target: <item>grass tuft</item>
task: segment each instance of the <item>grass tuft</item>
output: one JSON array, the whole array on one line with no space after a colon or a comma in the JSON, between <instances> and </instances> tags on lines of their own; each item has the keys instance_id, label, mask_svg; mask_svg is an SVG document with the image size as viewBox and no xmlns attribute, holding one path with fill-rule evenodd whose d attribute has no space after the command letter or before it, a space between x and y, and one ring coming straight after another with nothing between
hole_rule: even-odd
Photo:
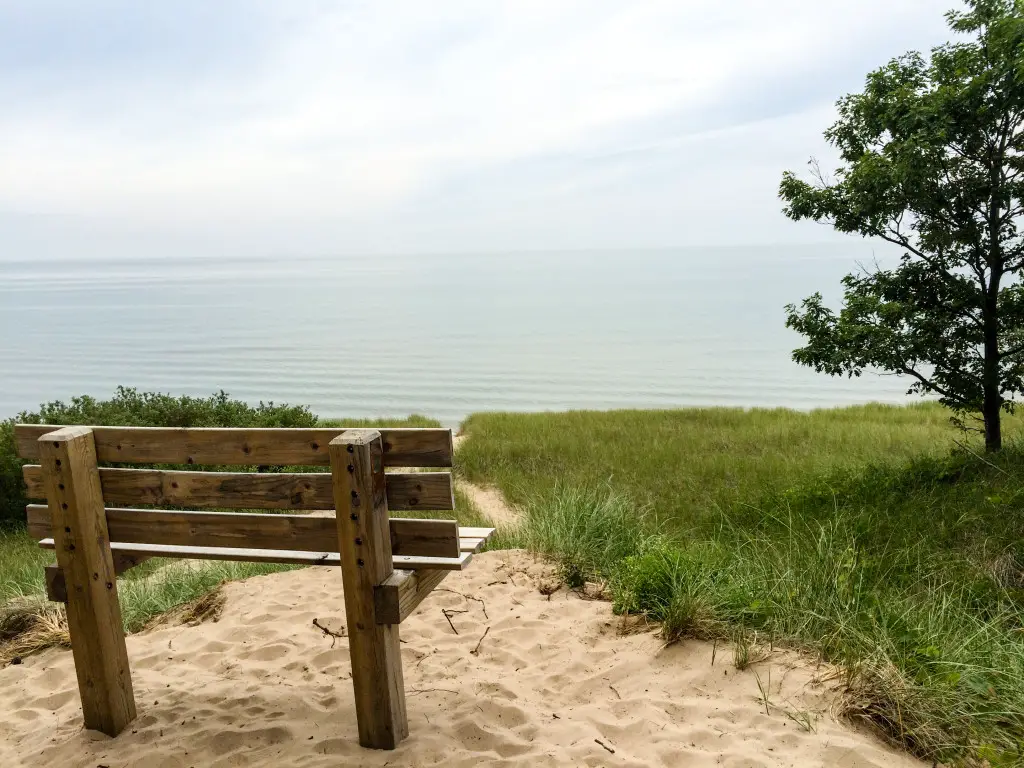
<instances>
[{"instance_id":1,"label":"grass tuft","mask_svg":"<svg viewBox=\"0 0 1024 768\"><path fill-rule=\"evenodd\" d=\"M33 597L23 597L0 604L0 665L5 665L13 660L53 647L70 647L67 620L63 605L47 602L45 598Z\"/></svg>"},{"instance_id":2,"label":"grass tuft","mask_svg":"<svg viewBox=\"0 0 1024 768\"><path fill-rule=\"evenodd\" d=\"M554 557L558 563L560 579L570 588L580 588L588 581L607 580L617 563L645 550L655 539L644 529L645 510L634 505L626 498L607 490L556 488L549 498L535 500L526 506L525 516L519 525L507 533L501 544L524 547L538 553Z\"/></svg>"},{"instance_id":3,"label":"grass tuft","mask_svg":"<svg viewBox=\"0 0 1024 768\"><path fill-rule=\"evenodd\" d=\"M137 632L144 628L156 617L200 599L216 590L226 582L249 578L254 576L292 570L301 566L261 563L253 563L222 561L175 561L144 578L119 580L118 589L125 632Z\"/></svg>"}]
</instances>

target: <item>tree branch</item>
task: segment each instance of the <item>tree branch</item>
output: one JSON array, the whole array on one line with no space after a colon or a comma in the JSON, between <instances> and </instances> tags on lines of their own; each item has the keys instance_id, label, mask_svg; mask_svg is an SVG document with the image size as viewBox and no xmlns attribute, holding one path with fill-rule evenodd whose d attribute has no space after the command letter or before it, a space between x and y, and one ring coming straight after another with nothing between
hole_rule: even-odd
<instances>
[{"instance_id":1,"label":"tree branch","mask_svg":"<svg viewBox=\"0 0 1024 768\"><path fill-rule=\"evenodd\" d=\"M1024 344L1021 344L1006 351L999 354L1000 359L1005 359L1005 358L1014 356L1024 351Z\"/></svg>"},{"instance_id":2,"label":"tree branch","mask_svg":"<svg viewBox=\"0 0 1024 768\"><path fill-rule=\"evenodd\" d=\"M946 282L958 290L960 286L949 272L935 263L933 259L925 254L919 249L911 245L907 237L897 230L891 228L887 230L891 236L879 231L879 236L886 241L905 248L923 260L932 270L941 275ZM983 328L983 323L969 309L965 309L962 315L968 318L979 328Z\"/></svg>"},{"instance_id":3,"label":"tree branch","mask_svg":"<svg viewBox=\"0 0 1024 768\"><path fill-rule=\"evenodd\" d=\"M909 375L917 379L927 390L932 391L962 406L966 407L967 403L962 397L953 394L929 380L912 368L905 366L901 370L902 373Z\"/></svg>"}]
</instances>

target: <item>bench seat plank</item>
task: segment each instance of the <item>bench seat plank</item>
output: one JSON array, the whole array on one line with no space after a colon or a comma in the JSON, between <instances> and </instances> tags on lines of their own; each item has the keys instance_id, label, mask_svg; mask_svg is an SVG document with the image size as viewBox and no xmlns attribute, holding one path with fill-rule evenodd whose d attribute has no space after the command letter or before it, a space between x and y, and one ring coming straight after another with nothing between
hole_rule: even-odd
<instances>
[{"instance_id":1,"label":"bench seat plank","mask_svg":"<svg viewBox=\"0 0 1024 768\"><path fill-rule=\"evenodd\" d=\"M337 531L333 513L329 518L300 515L119 508L109 507L105 509L110 541L183 546L202 546L282 549L319 552L331 550L337 545ZM478 552L495 529L459 527L453 520L389 518L393 554L439 557L455 557L457 552ZM26 507L29 535L38 540L52 537L50 509L47 505L31 504Z\"/></svg>"},{"instance_id":2,"label":"bench seat plank","mask_svg":"<svg viewBox=\"0 0 1024 768\"><path fill-rule=\"evenodd\" d=\"M460 551L478 553L493 536L496 530L493 528L469 527L460 527L458 530L459 533Z\"/></svg>"},{"instance_id":3,"label":"bench seat plank","mask_svg":"<svg viewBox=\"0 0 1024 768\"><path fill-rule=\"evenodd\" d=\"M111 542L111 552L136 556L273 563L309 565L340 566L340 554L336 552L307 552L288 550L233 548L217 547L188 547L169 545ZM429 557L393 555L393 561L395 569L410 570L428 569L443 570L462 570L468 565L473 553L464 551L456 558ZM53 550L55 546L52 537L39 541L40 548Z\"/></svg>"}]
</instances>

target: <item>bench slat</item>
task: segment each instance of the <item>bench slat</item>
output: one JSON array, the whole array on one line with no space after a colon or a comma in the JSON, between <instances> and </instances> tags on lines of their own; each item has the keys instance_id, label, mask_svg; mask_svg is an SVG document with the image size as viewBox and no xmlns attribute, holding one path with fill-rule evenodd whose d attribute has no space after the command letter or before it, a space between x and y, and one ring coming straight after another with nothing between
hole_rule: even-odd
<instances>
[{"instance_id":1,"label":"bench slat","mask_svg":"<svg viewBox=\"0 0 1024 768\"><path fill-rule=\"evenodd\" d=\"M459 541L460 552L467 552L478 553L482 548L486 542L486 539L480 538L460 538Z\"/></svg>"},{"instance_id":2,"label":"bench slat","mask_svg":"<svg viewBox=\"0 0 1024 768\"><path fill-rule=\"evenodd\" d=\"M321 552L337 549L337 529L334 517L319 517L296 515L118 508L105 508L110 541L183 546L201 546L279 549L286 546L290 550ZM389 522L393 554L405 555L454 557L461 551L478 551L469 545L475 538L467 539L467 547L460 549L460 534L456 521L391 518ZM29 535L38 540L53 536L50 511L47 505L33 504L26 507Z\"/></svg>"},{"instance_id":3,"label":"bench slat","mask_svg":"<svg viewBox=\"0 0 1024 768\"><path fill-rule=\"evenodd\" d=\"M250 509L287 509L310 510L334 508L331 474L327 473L252 473L198 472L100 467L99 471L104 501L116 505L151 504ZM447 472L425 472L421 473L389 473L385 479L389 510L453 510L454 502L451 474ZM40 465L24 465L23 472L28 498L45 498Z\"/></svg>"},{"instance_id":4,"label":"bench slat","mask_svg":"<svg viewBox=\"0 0 1024 768\"><path fill-rule=\"evenodd\" d=\"M301 466L329 464L328 447L331 440L347 430L343 427L300 429L276 428L256 429L234 428L182 428L93 426L98 461L102 463L120 463ZM453 453L451 429L380 428L384 449L384 465L388 467L451 467ZM15 437L19 456L24 459L37 459L39 455L37 441L42 435L60 429L59 425L20 424L15 426Z\"/></svg>"},{"instance_id":5,"label":"bench slat","mask_svg":"<svg viewBox=\"0 0 1024 768\"><path fill-rule=\"evenodd\" d=\"M340 556L338 552L305 552L289 550L212 547L186 547L169 545L111 542L112 552L135 556L276 563L306 565L340 566ZM393 556L393 564L396 569L407 570L434 569L439 570L463 570L472 558L472 552L463 552L456 558L409 556ZM47 538L39 542L40 548L55 549L53 538Z\"/></svg>"}]
</instances>

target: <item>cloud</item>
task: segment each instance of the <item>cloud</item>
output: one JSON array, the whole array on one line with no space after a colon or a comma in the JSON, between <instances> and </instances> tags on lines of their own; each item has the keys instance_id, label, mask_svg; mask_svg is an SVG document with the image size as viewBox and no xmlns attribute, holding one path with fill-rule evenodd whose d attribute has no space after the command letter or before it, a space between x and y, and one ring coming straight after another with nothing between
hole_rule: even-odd
<instances>
[{"instance_id":1,"label":"cloud","mask_svg":"<svg viewBox=\"0 0 1024 768\"><path fill-rule=\"evenodd\" d=\"M927 48L947 39L941 14L949 0L718 2L509 1L205 3L188 0L172 5L127 2L0 4L0 226L16 257L46 256L76 246L138 251L168 234L208 252L484 249L659 245L808 239L810 230L784 221L774 195L780 174L825 149L820 140L835 98L859 86L867 70L910 48Z\"/></svg>"}]
</instances>

